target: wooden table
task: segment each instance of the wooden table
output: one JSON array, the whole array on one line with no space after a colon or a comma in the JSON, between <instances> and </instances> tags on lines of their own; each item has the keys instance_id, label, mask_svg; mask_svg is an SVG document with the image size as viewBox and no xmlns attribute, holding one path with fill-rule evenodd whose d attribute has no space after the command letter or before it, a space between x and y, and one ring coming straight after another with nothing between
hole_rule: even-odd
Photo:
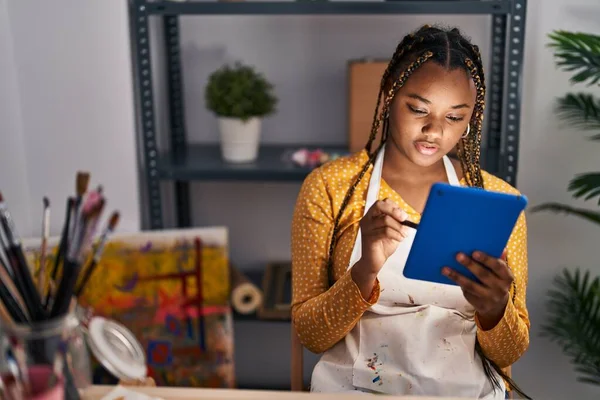
<instances>
[{"instance_id":1,"label":"wooden table","mask_svg":"<svg viewBox=\"0 0 600 400\"><path fill-rule=\"evenodd\" d=\"M303 392L250 390L222 389L185 388L165 387L128 387L128 389L134 391L167 400L186 400L190 399L199 400L329 400L348 399L348 394L322 394ZM115 388L112 386L94 386L87 390L83 400L99 400L105 395ZM439 400L442 398L436 397L421 397L405 396L401 397L376 395L376 399L387 400ZM465 399L447 398L443 400L463 400Z\"/></svg>"}]
</instances>

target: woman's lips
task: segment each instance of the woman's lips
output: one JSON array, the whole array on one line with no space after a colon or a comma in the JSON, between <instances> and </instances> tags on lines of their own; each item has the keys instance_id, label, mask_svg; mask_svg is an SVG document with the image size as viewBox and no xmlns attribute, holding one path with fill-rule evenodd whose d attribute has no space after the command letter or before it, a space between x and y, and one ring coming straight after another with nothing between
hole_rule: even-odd
<instances>
[{"instance_id":1,"label":"woman's lips","mask_svg":"<svg viewBox=\"0 0 600 400\"><path fill-rule=\"evenodd\" d=\"M427 156L430 156L434 154L439 150L439 146L435 144L427 142L422 141L414 142L416 150L420 153Z\"/></svg>"}]
</instances>

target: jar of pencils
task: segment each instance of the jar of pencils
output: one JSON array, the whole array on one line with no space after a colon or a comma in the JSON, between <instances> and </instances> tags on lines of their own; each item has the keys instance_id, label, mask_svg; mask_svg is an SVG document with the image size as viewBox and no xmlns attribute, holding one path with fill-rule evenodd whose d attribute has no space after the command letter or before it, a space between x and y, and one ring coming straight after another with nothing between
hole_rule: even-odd
<instances>
[{"instance_id":1,"label":"jar of pencils","mask_svg":"<svg viewBox=\"0 0 600 400\"><path fill-rule=\"evenodd\" d=\"M12 399L19 399L18 394L22 393L22 399L79 399L92 384L92 377L89 353L79 319L73 311L62 316L37 323L21 324L14 324L3 327L4 333L4 340L8 345L2 355L6 363L10 364L9 373L13 376L3 376L4 388L10 388L8 392L13 394Z\"/></svg>"}]
</instances>

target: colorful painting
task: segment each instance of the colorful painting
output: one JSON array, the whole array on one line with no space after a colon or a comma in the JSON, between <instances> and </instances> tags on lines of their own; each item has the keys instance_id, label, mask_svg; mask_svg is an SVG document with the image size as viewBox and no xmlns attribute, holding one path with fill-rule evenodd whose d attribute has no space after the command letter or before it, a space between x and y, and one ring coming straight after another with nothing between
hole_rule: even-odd
<instances>
[{"instance_id":1,"label":"colorful painting","mask_svg":"<svg viewBox=\"0 0 600 400\"><path fill-rule=\"evenodd\" d=\"M183 386L229 388L234 387L233 336L232 313L229 302L230 289L227 228L216 227L113 235L107 244L101 260L80 299L80 305L92 307L95 314L116 320L130 329L146 350L149 374L160 386ZM37 247L27 243L28 255L33 262L37 257Z\"/></svg>"}]
</instances>

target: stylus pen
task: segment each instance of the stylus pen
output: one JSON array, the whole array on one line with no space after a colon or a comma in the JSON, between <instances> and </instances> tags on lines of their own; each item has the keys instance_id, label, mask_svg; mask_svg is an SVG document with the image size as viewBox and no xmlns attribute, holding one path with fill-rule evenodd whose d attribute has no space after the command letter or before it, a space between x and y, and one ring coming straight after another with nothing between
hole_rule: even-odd
<instances>
[{"instance_id":1,"label":"stylus pen","mask_svg":"<svg viewBox=\"0 0 600 400\"><path fill-rule=\"evenodd\" d=\"M412 228L416 229L418 228L418 224L408 220L404 220L406 221L402 221L401 224Z\"/></svg>"}]
</instances>

